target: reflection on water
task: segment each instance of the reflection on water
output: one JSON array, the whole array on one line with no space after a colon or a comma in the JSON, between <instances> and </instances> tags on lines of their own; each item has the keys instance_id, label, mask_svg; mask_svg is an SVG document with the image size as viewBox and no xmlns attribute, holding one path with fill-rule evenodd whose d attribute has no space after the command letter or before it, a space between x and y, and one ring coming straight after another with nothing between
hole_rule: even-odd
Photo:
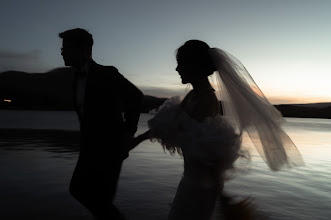
<instances>
[{"instance_id":1,"label":"reflection on water","mask_svg":"<svg viewBox=\"0 0 331 220\"><path fill-rule=\"evenodd\" d=\"M30 219L38 217L48 219L50 215L55 219L61 219L62 216L73 216L88 217L90 214L83 209L72 199L67 190L72 172L75 164L78 153L78 132L49 131L45 130L28 130L24 129L6 130L0 129L0 172L1 176L0 189L1 198L0 203L0 219Z\"/></svg>"},{"instance_id":2,"label":"reflection on water","mask_svg":"<svg viewBox=\"0 0 331 220\"><path fill-rule=\"evenodd\" d=\"M91 219L89 213L71 198L67 190L78 153L79 132L70 129L66 131L54 130L44 130L0 129L0 172L1 176L0 189L1 198L0 203L1 210L0 215L1 219L9 219L14 216L23 218L41 216L47 217L52 216L56 219L62 219L66 216L71 218ZM253 197L260 210L270 215L270 219L285 220L299 219L306 220L310 219L327 220L331 214L329 207L331 203L330 187L331 168L331 142L330 138L331 120L319 119L300 119L288 118L285 128L299 149L305 161L305 166L286 170L279 172L272 172L258 155L253 152L249 171L245 173L239 173L232 179L226 183L225 189L228 194L236 195L238 200L249 195ZM129 219L166 219L167 214L183 170L183 160L178 156L171 156L165 153L159 144L146 141L131 152L129 157L124 163L117 193L116 203ZM144 114L139 124L138 134L147 130L146 122L150 116Z\"/></svg>"},{"instance_id":3,"label":"reflection on water","mask_svg":"<svg viewBox=\"0 0 331 220\"><path fill-rule=\"evenodd\" d=\"M77 152L79 151L79 132L77 131L46 130L22 129L0 129L0 146L2 150L16 151L21 150L32 150L37 149L56 153Z\"/></svg>"}]
</instances>

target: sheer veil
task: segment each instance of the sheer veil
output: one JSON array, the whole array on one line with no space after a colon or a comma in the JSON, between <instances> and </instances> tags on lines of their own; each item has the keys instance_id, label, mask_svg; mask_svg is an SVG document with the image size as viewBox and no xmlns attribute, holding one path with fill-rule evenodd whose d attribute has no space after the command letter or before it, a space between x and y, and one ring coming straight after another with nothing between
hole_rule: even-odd
<instances>
[{"instance_id":1,"label":"sheer veil","mask_svg":"<svg viewBox=\"0 0 331 220\"><path fill-rule=\"evenodd\" d=\"M217 70L217 76L219 89L224 115L231 123L238 133L242 134L245 130L249 135L257 150L262 157L272 170L278 171L284 166L297 166L303 164L303 160L298 150L293 142L281 127L284 120L280 112L269 102L240 61L230 54L218 48L210 48L210 54L211 58Z\"/></svg>"}]
</instances>

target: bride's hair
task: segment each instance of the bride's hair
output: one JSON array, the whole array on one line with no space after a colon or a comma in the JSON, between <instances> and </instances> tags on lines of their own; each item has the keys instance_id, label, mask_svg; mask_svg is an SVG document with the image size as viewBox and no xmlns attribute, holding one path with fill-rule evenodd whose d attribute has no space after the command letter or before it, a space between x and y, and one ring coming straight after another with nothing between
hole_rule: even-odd
<instances>
[{"instance_id":1,"label":"bride's hair","mask_svg":"<svg viewBox=\"0 0 331 220\"><path fill-rule=\"evenodd\" d=\"M202 41L198 40L190 40L186 42L182 46L177 49L176 56L177 61L182 62L186 64L191 65L198 69L197 74L199 74L199 76L208 76L212 74L216 71L216 69L213 63L209 54L209 50L210 48L208 44Z\"/></svg>"}]
</instances>

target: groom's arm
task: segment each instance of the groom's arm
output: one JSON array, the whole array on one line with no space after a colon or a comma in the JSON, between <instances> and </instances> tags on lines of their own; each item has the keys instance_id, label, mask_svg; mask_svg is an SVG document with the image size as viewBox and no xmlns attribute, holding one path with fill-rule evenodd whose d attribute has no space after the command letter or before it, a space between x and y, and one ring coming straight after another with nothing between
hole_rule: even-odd
<instances>
[{"instance_id":1,"label":"groom's arm","mask_svg":"<svg viewBox=\"0 0 331 220\"><path fill-rule=\"evenodd\" d=\"M116 72L114 75L116 75L116 79L114 83L117 88L121 101L124 105L124 113L125 127L125 131L132 136L134 136L134 135L137 130L137 125L139 120L143 99L143 93L134 85L128 80L120 74L116 68L114 68Z\"/></svg>"},{"instance_id":2,"label":"groom's arm","mask_svg":"<svg viewBox=\"0 0 331 220\"><path fill-rule=\"evenodd\" d=\"M143 97L144 97L142 92L130 82L126 79L124 77L125 86L126 90L124 93L124 99L126 108L124 112L125 126L125 130L130 134L133 136L137 130L137 127L140 115L141 107L142 109Z\"/></svg>"}]
</instances>

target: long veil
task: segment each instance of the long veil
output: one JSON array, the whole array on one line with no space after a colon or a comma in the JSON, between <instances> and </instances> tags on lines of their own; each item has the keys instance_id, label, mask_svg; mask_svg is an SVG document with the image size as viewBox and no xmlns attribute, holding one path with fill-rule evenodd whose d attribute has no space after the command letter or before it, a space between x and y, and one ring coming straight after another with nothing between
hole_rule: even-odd
<instances>
[{"instance_id":1,"label":"long veil","mask_svg":"<svg viewBox=\"0 0 331 220\"><path fill-rule=\"evenodd\" d=\"M266 98L254 81L246 69L240 61L230 54L218 48L210 48L210 55L217 70L218 74L217 78L224 115L231 123L240 134L244 131L248 133L257 150L262 157L272 170L276 171L281 169L284 165L293 166L303 165L303 160L298 150L293 142L281 127L284 120L281 114Z\"/></svg>"}]
</instances>

